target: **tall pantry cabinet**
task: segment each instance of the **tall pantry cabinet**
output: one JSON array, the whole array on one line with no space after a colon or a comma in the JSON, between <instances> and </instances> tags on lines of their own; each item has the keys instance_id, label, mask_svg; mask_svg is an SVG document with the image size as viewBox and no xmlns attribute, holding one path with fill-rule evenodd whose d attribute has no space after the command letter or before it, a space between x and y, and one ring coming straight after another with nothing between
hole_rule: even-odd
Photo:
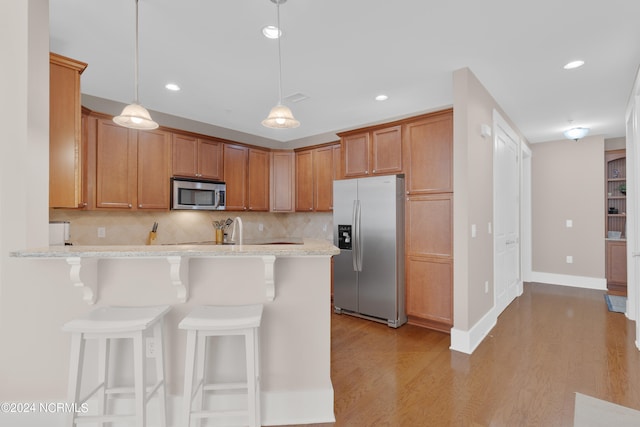
<instances>
[{"instance_id":1,"label":"tall pantry cabinet","mask_svg":"<svg viewBox=\"0 0 640 427\"><path fill-rule=\"evenodd\" d=\"M407 291L407 313L410 323L448 332L453 325L453 119L452 110L441 111L406 124L403 130L403 152L406 169L406 223L405 260Z\"/></svg>"}]
</instances>

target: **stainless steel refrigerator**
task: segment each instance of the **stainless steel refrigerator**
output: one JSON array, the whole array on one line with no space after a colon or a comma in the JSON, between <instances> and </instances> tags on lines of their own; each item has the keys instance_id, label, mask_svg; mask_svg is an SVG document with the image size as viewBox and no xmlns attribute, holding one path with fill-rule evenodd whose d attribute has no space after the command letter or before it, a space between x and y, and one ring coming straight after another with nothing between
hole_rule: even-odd
<instances>
[{"instance_id":1,"label":"stainless steel refrigerator","mask_svg":"<svg viewBox=\"0 0 640 427\"><path fill-rule=\"evenodd\" d=\"M341 314L349 314L385 323L389 326L396 328L406 323L404 261L404 175L385 176L340 180L333 181L333 224L334 244L342 251L334 259L334 312Z\"/></svg>"}]
</instances>

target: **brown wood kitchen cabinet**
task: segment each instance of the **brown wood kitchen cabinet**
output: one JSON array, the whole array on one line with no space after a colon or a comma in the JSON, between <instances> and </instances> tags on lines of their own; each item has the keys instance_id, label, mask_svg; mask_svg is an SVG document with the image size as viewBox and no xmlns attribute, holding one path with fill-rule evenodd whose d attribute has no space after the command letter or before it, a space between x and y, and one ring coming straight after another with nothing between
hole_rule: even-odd
<instances>
[{"instance_id":1,"label":"brown wood kitchen cabinet","mask_svg":"<svg viewBox=\"0 0 640 427\"><path fill-rule=\"evenodd\" d=\"M173 176L213 180L221 180L224 178L223 169L223 142L192 136L184 134L174 133L172 136L172 172Z\"/></svg>"},{"instance_id":2,"label":"brown wood kitchen cabinet","mask_svg":"<svg viewBox=\"0 0 640 427\"><path fill-rule=\"evenodd\" d=\"M370 128L365 131L359 130L340 134L342 150L342 170L344 178L378 175L398 174L403 172L402 137L402 125L398 125Z\"/></svg>"},{"instance_id":3,"label":"brown wood kitchen cabinet","mask_svg":"<svg viewBox=\"0 0 640 427\"><path fill-rule=\"evenodd\" d=\"M224 180L226 184L226 210L237 211L249 210L254 211L269 211L269 151L256 149L245 146L225 143L223 148L224 160Z\"/></svg>"},{"instance_id":4,"label":"brown wood kitchen cabinet","mask_svg":"<svg viewBox=\"0 0 640 427\"><path fill-rule=\"evenodd\" d=\"M453 158L453 115L451 109L418 117L403 124L403 134L406 196L405 215L405 259L407 311L409 323L442 331L449 332L453 324L453 188L452 184Z\"/></svg>"},{"instance_id":5,"label":"brown wood kitchen cabinet","mask_svg":"<svg viewBox=\"0 0 640 427\"><path fill-rule=\"evenodd\" d=\"M444 193L453 192L453 110L445 110L441 112L431 114L404 124L403 139L406 170L406 186L407 194Z\"/></svg>"},{"instance_id":6,"label":"brown wood kitchen cabinet","mask_svg":"<svg viewBox=\"0 0 640 427\"><path fill-rule=\"evenodd\" d=\"M407 314L410 323L442 331L449 332L453 322L453 228L452 224L453 204L453 195L448 193L412 196L406 203L406 234L405 249Z\"/></svg>"},{"instance_id":7,"label":"brown wood kitchen cabinet","mask_svg":"<svg viewBox=\"0 0 640 427\"><path fill-rule=\"evenodd\" d=\"M295 155L293 151L272 151L270 154L271 167L270 165L270 198L270 210L273 212L295 212Z\"/></svg>"},{"instance_id":8,"label":"brown wood kitchen cabinet","mask_svg":"<svg viewBox=\"0 0 640 427\"><path fill-rule=\"evenodd\" d=\"M331 142L331 144L302 149L295 152L296 162L295 167L296 211L308 212L313 211L332 211L333 207L333 182L334 178L337 174L336 169L339 166L334 163L336 144Z\"/></svg>"},{"instance_id":9,"label":"brown wood kitchen cabinet","mask_svg":"<svg viewBox=\"0 0 640 427\"><path fill-rule=\"evenodd\" d=\"M86 196L83 190L83 159L85 152L82 143L80 76L87 66L85 63L50 52L50 112L49 131L50 135L49 148L49 206L55 208L77 208L86 206Z\"/></svg>"},{"instance_id":10,"label":"brown wood kitchen cabinet","mask_svg":"<svg viewBox=\"0 0 640 427\"><path fill-rule=\"evenodd\" d=\"M122 127L105 118L97 118L95 124L95 138L89 137L89 141L95 143L91 150L95 152L95 209L107 208L135 210L142 209L169 209L170 199L170 170L171 138L169 133L161 130L137 131Z\"/></svg>"}]
</instances>

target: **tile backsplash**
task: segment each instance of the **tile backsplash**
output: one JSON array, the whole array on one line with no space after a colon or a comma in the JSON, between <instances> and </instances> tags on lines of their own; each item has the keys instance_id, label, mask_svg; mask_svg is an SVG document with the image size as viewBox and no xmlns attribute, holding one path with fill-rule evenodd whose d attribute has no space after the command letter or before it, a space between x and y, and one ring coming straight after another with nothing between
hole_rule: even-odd
<instances>
[{"instance_id":1,"label":"tile backsplash","mask_svg":"<svg viewBox=\"0 0 640 427\"><path fill-rule=\"evenodd\" d=\"M144 245L155 221L159 223L156 244L208 241L214 240L213 221L240 216L243 223L243 234L245 238L299 237L316 238L332 241L332 213L326 213L221 212L185 211L150 212L146 211L135 212L113 211L82 211L59 209L51 209L49 215L50 221L70 221L70 242L75 245ZM105 237L98 238L98 230L102 226L105 230Z\"/></svg>"}]
</instances>

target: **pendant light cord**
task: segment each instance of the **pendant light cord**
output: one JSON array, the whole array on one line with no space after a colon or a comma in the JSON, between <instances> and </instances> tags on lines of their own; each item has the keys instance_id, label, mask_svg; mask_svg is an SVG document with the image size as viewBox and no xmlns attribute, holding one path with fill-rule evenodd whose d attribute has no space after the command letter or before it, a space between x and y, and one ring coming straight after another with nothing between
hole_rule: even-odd
<instances>
[{"instance_id":1,"label":"pendant light cord","mask_svg":"<svg viewBox=\"0 0 640 427\"><path fill-rule=\"evenodd\" d=\"M135 0L136 7L135 14L135 59L134 64L135 64L134 68L135 72L134 82L135 88L135 96L134 103L139 105L138 92L138 76L139 72L138 65L139 47L138 36L139 31L138 28L138 20L139 22L138 13L138 0Z\"/></svg>"},{"instance_id":2,"label":"pendant light cord","mask_svg":"<svg viewBox=\"0 0 640 427\"><path fill-rule=\"evenodd\" d=\"M281 30L280 23L280 13L279 9L280 5L280 0L276 0L277 10L277 20L278 42L278 69L279 77L278 82L279 96L279 100L278 104L281 105L282 103L282 69L281 46L281 38L283 34Z\"/></svg>"}]
</instances>

